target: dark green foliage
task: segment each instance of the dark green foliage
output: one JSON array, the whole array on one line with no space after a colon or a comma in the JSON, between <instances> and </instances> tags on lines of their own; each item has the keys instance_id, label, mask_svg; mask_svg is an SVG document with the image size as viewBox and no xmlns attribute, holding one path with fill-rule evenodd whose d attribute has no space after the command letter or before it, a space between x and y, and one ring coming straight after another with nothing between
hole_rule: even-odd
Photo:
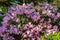
<instances>
[{"instance_id":1,"label":"dark green foliage","mask_svg":"<svg viewBox=\"0 0 60 40\"><path fill-rule=\"evenodd\" d=\"M4 16L0 16L0 25L1 27L1 23Z\"/></svg>"},{"instance_id":2,"label":"dark green foliage","mask_svg":"<svg viewBox=\"0 0 60 40\"><path fill-rule=\"evenodd\" d=\"M3 40L1 36L0 39L1 40Z\"/></svg>"},{"instance_id":3,"label":"dark green foliage","mask_svg":"<svg viewBox=\"0 0 60 40\"><path fill-rule=\"evenodd\" d=\"M0 14L4 15L5 14L6 14L8 10L8 6L2 3L0 5Z\"/></svg>"},{"instance_id":4,"label":"dark green foliage","mask_svg":"<svg viewBox=\"0 0 60 40\"><path fill-rule=\"evenodd\" d=\"M10 5L22 4L23 4L23 0L12 0L11 2L10 0Z\"/></svg>"}]
</instances>

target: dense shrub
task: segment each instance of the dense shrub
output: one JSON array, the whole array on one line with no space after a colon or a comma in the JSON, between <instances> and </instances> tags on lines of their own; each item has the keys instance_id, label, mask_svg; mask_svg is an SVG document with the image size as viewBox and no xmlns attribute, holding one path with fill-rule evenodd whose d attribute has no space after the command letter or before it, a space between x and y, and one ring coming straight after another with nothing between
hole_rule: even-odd
<instances>
[{"instance_id":1,"label":"dense shrub","mask_svg":"<svg viewBox=\"0 0 60 40\"><path fill-rule=\"evenodd\" d=\"M59 31L58 26L59 28L60 24L59 21L56 21L60 18L60 14L57 10L59 9L55 6L50 5L52 4L44 3L39 3L39 6L35 5L32 3L31 4L27 4L19 5L18 4L13 6L10 6L8 10L8 12L4 18L3 17L2 26L0 28L0 36L1 36L3 40L26 40L24 39L29 40L41 40L41 36L43 35L47 38L49 34L54 34L54 33Z\"/></svg>"}]
</instances>

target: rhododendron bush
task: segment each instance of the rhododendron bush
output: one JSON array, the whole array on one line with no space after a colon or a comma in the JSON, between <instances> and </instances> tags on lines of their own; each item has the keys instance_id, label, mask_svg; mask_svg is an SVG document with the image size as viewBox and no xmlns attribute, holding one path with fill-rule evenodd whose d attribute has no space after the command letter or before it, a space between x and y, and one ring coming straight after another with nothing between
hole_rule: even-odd
<instances>
[{"instance_id":1,"label":"rhododendron bush","mask_svg":"<svg viewBox=\"0 0 60 40\"><path fill-rule=\"evenodd\" d=\"M20 5L16 4L18 5L10 6L8 10L8 11L3 19L2 23L1 21L2 26L0 28L0 36L2 39L3 40L42 40L41 37L41 36L45 36L43 37L48 38L49 34L53 34L59 31L60 21L59 23L60 17L60 13L58 12L58 8L55 6L50 5L52 4L44 3L39 3L39 5L38 6L33 4L34 3L29 3L31 4L26 4Z\"/></svg>"}]
</instances>

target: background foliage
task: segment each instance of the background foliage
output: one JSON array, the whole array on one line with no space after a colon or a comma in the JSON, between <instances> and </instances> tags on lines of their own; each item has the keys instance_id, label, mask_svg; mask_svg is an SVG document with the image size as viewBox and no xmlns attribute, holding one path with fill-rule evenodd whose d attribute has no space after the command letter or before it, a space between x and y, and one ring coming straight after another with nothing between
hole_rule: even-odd
<instances>
[{"instance_id":1,"label":"background foliage","mask_svg":"<svg viewBox=\"0 0 60 40\"><path fill-rule=\"evenodd\" d=\"M60 32L54 34L50 34L47 40L60 40Z\"/></svg>"}]
</instances>

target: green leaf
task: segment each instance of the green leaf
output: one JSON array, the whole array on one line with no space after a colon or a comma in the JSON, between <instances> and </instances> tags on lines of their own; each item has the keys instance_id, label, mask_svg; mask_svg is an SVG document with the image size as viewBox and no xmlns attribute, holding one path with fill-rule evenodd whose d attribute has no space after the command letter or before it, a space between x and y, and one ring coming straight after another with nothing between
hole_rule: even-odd
<instances>
[{"instance_id":1,"label":"green leaf","mask_svg":"<svg viewBox=\"0 0 60 40\"><path fill-rule=\"evenodd\" d=\"M50 34L47 39L48 40L60 40L60 32L58 32L54 34Z\"/></svg>"}]
</instances>

